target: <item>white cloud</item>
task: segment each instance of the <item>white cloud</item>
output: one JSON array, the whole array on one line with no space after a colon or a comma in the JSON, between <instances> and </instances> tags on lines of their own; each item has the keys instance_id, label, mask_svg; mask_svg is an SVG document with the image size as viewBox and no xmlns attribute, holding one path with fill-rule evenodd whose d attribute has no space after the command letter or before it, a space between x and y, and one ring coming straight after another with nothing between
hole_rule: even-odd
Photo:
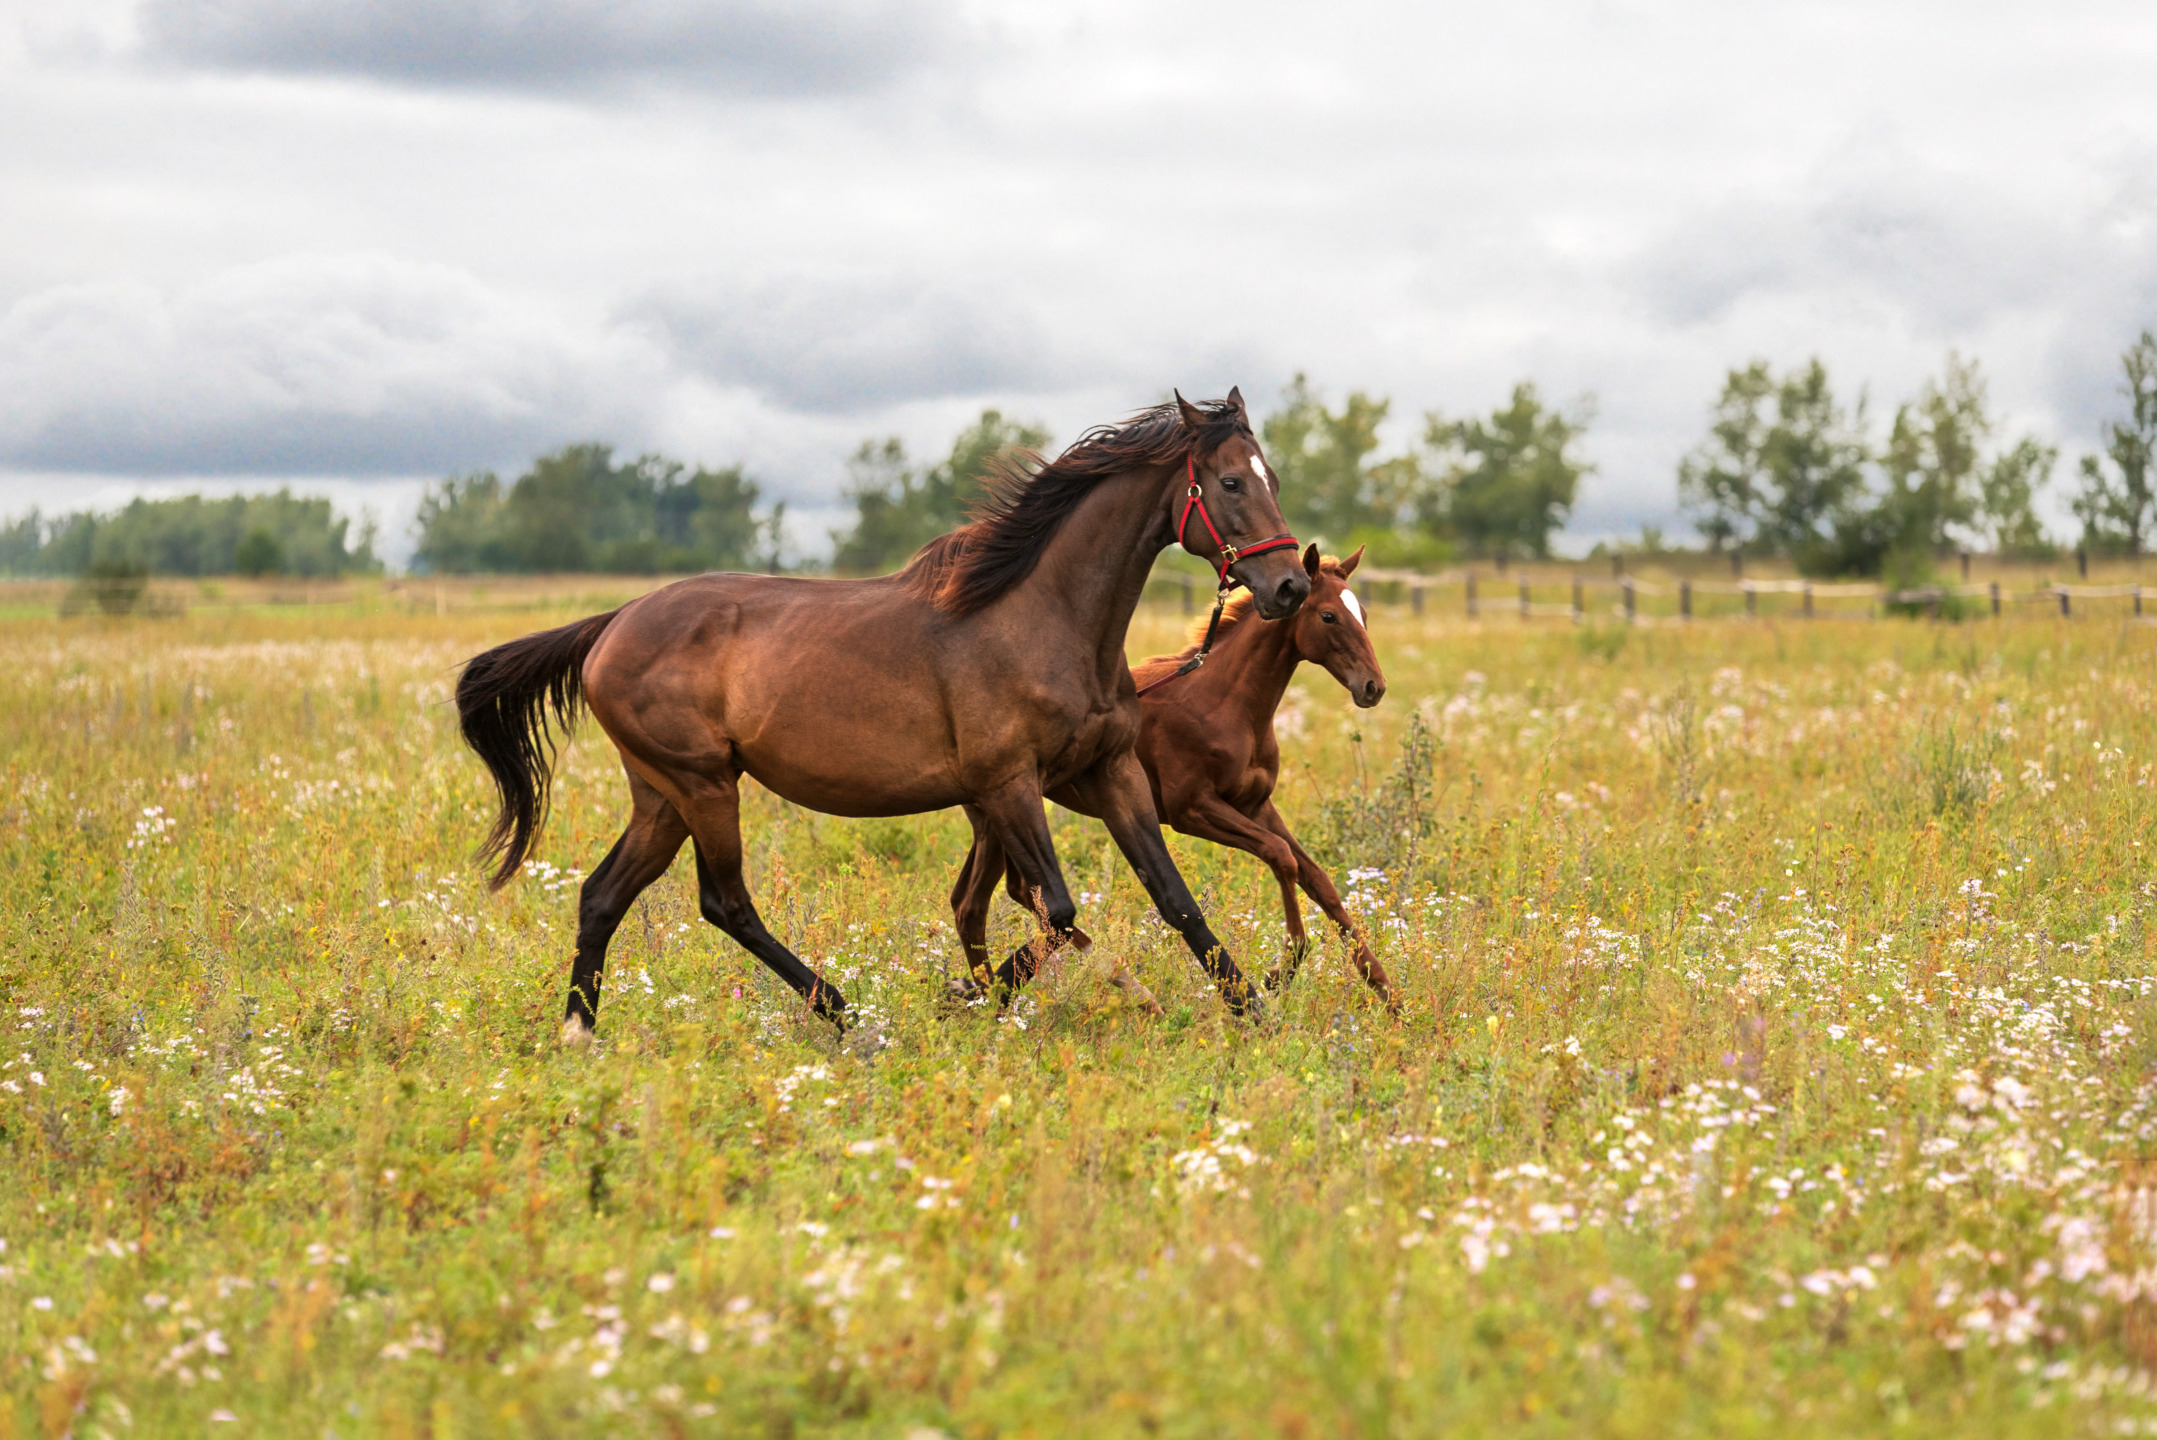
<instances>
[{"instance_id":1,"label":"white cloud","mask_svg":"<svg viewBox=\"0 0 2157 1440\"><path fill-rule=\"evenodd\" d=\"M437 264L350 255L288 258L227 270L169 293L140 283L91 283L46 289L17 300L0 318L0 462L27 469L141 474L402 475L518 458L562 441L641 427L647 407L636 391L653 366L638 344L619 335L583 334L496 293L468 274Z\"/></svg>"},{"instance_id":2,"label":"white cloud","mask_svg":"<svg viewBox=\"0 0 2157 1440\"><path fill-rule=\"evenodd\" d=\"M648 326L687 368L722 385L741 385L785 409L854 414L898 402L961 396L1010 395L1070 386L1099 371L1101 361L1052 336L1023 300L991 282L959 283L889 272L880 274L789 275L752 285L717 276L663 286L630 306L626 315Z\"/></svg>"}]
</instances>

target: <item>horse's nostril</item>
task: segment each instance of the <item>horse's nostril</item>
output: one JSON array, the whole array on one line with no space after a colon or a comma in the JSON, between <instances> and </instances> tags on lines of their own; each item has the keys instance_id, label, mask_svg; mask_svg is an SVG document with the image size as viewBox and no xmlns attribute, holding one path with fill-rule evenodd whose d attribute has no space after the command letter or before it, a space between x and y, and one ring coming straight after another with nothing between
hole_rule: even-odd
<instances>
[{"instance_id":1,"label":"horse's nostril","mask_svg":"<svg viewBox=\"0 0 2157 1440\"><path fill-rule=\"evenodd\" d=\"M1295 606L1308 594L1308 582L1295 575L1282 580L1277 591L1277 598L1281 606L1285 609Z\"/></svg>"}]
</instances>

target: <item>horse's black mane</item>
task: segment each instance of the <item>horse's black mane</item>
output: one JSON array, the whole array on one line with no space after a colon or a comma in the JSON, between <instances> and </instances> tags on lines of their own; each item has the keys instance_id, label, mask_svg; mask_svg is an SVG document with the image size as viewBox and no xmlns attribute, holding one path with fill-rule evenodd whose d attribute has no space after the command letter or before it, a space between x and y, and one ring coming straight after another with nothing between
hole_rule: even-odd
<instances>
[{"instance_id":1,"label":"horse's black mane","mask_svg":"<svg viewBox=\"0 0 2157 1440\"><path fill-rule=\"evenodd\" d=\"M1052 462L1030 451L1006 451L991 461L983 498L977 505L968 524L923 546L904 573L909 585L947 611L964 615L982 609L1028 578L1046 546L1098 480L1144 466L1180 463L1188 452L1206 453L1238 434L1250 435L1244 410L1228 401L1197 403L1206 418L1195 434L1186 427L1177 405L1171 401L1138 412L1123 423L1090 429Z\"/></svg>"}]
</instances>

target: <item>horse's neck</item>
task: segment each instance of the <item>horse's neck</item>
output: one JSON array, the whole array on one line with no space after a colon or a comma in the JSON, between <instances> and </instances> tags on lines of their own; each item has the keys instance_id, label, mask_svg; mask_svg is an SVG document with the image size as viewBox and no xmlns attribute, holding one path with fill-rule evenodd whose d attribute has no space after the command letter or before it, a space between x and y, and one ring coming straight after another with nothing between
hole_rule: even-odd
<instances>
[{"instance_id":1,"label":"horse's neck","mask_svg":"<svg viewBox=\"0 0 2157 1440\"><path fill-rule=\"evenodd\" d=\"M1090 642L1096 675L1105 690L1113 692L1124 668L1127 630L1159 552L1172 542L1167 519L1167 467L1153 467L1103 479L1048 542L1037 570L1064 623Z\"/></svg>"},{"instance_id":2,"label":"horse's neck","mask_svg":"<svg viewBox=\"0 0 2157 1440\"><path fill-rule=\"evenodd\" d=\"M1265 622L1253 612L1247 612L1222 640L1199 673L1220 697L1221 706L1244 720L1254 732L1268 726L1301 659L1295 643L1295 621Z\"/></svg>"}]
</instances>

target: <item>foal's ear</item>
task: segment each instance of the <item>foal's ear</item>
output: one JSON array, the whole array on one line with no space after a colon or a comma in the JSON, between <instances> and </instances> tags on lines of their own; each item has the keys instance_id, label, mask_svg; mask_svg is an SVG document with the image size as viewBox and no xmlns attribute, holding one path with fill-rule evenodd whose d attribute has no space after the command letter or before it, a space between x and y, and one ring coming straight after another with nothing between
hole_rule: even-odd
<instances>
[{"instance_id":1,"label":"foal's ear","mask_svg":"<svg viewBox=\"0 0 2157 1440\"><path fill-rule=\"evenodd\" d=\"M1345 579L1354 573L1363 555L1366 547L1360 545L1357 550L1339 563L1339 575Z\"/></svg>"},{"instance_id":2,"label":"foal's ear","mask_svg":"<svg viewBox=\"0 0 2157 1440\"><path fill-rule=\"evenodd\" d=\"M1306 547L1303 558L1303 564L1308 576L1314 580L1319 576L1322 560L1319 548L1315 542Z\"/></svg>"},{"instance_id":3,"label":"foal's ear","mask_svg":"<svg viewBox=\"0 0 2157 1440\"><path fill-rule=\"evenodd\" d=\"M1198 431L1208 423L1209 418L1205 413L1182 397L1179 389L1173 392L1183 424L1187 430Z\"/></svg>"}]
</instances>

